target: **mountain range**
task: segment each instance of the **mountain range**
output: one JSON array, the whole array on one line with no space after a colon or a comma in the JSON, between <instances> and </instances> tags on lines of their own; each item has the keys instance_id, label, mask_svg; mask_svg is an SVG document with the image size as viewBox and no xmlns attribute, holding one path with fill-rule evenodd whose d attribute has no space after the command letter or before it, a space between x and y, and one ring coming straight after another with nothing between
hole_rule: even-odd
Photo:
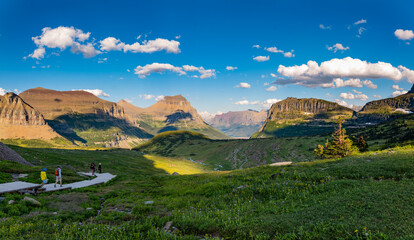
<instances>
[{"instance_id":1,"label":"mountain range","mask_svg":"<svg viewBox=\"0 0 414 240\"><path fill-rule=\"evenodd\" d=\"M245 138L257 138L303 136L322 134L332 131L335 125L335 121L340 117L346 120L345 124L354 127L363 127L370 124L377 124L396 116L412 113L414 109L414 87L405 94L395 97L369 102L358 112L333 102L314 98L289 98L273 104L269 110L258 111L250 110L224 113L217 115L205 122L195 108L191 106L190 102L181 95L165 97L151 106L144 108L137 107L124 100L115 103L101 99L91 93L84 91L57 91L38 87L25 91L20 94L8 93L0 97L0 139L37 139L48 140L65 139L76 145L131 148L162 132L177 130L195 131L204 134L212 139Z\"/></svg>"}]
</instances>

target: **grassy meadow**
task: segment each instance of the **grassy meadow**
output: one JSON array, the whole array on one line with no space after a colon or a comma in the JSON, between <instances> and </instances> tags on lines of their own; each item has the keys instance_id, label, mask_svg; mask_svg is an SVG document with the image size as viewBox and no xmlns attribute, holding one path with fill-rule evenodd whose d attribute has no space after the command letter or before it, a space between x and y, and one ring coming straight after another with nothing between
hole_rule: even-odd
<instances>
[{"instance_id":1,"label":"grassy meadow","mask_svg":"<svg viewBox=\"0 0 414 240\"><path fill-rule=\"evenodd\" d=\"M44 166L51 169L58 164L64 165L64 176L73 174L77 171L87 171L91 162L102 163L103 170L118 175L115 179L103 185L51 193L44 193L33 197L42 203L40 207L20 200L25 196L17 194L6 194L0 204L0 236L4 239L197 239L413 239L414 227L414 148L410 146L360 154L342 159L328 160L298 161L290 166L273 167L268 165L232 171L213 171L214 165L205 165L182 158L145 155L139 151L116 149L109 150L34 148L25 148L10 146L37 167L30 169L35 172ZM2 161L0 167L4 170L15 171L13 164ZM172 226L167 233L161 229L171 220ZM17 203L9 206L6 201L14 199ZM171 172L177 172L181 175L173 176Z\"/></svg>"}]
</instances>

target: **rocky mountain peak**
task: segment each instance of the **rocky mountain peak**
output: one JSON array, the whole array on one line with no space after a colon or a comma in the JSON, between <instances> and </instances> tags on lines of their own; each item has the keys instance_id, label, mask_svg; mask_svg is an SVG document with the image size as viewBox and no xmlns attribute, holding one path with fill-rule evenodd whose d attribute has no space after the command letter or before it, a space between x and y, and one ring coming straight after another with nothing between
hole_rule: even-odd
<instances>
[{"instance_id":1,"label":"rocky mountain peak","mask_svg":"<svg viewBox=\"0 0 414 240\"><path fill-rule=\"evenodd\" d=\"M16 94L10 92L0 97L0 123L6 124L25 125L45 125L45 121L41 113L37 111Z\"/></svg>"},{"instance_id":2,"label":"rocky mountain peak","mask_svg":"<svg viewBox=\"0 0 414 240\"><path fill-rule=\"evenodd\" d=\"M408 93L414 93L414 83L411 89Z\"/></svg>"}]
</instances>

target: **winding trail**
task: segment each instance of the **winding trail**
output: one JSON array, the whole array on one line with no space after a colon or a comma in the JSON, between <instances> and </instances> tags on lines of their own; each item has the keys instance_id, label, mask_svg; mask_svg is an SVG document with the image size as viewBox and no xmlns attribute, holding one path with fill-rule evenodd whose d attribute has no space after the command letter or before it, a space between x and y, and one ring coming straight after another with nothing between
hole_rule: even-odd
<instances>
[{"instance_id":1,"label":"winding trail","mask_svg":"<svg viewBox=\"0 0 414 240\"><path fill-rule=\"evenodd\" d=\"M41 184L36 184L24 182L19 181L0 184L0 194L12 192L16 192L20 191L27 190L37 189L42 192L47 192L63 190L81 188L101 184L106 183L117 176L109 173L96 173L94 179L81 181L68 184L63 184L61 188L58 183L54 188L54 183L46 184L42 189ZM78 174L86 176L93 176L89 173L79 172ZM64 177L63 180L64 182Z\"/></svg>"}]
</instances>

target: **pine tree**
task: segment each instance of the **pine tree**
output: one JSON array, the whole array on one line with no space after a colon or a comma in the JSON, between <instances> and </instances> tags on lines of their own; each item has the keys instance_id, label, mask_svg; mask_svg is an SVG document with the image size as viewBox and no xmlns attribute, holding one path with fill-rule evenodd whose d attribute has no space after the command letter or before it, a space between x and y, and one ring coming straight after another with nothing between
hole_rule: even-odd
<instances>
[{"instance_id":1,"label":"pine tree","mask_svg":"<svg viewBox=\"0 0 414 240\"><path fill-rule=\"evenodd\" d=\"M319 145L314 151L317 156L324 158L333 158L344 157L349 155L358 151L357 147L353 146L352 140L348 138L346 134L346 130L342 127L343 119L339 117L337 126L335 130L332 135L332 140L330 143L327 139L325 146Z\"/></svg>"},{"instance_id":2,"label":"pine tree","mask_svg":"<svg viewBox=\"0 0 414 240\"><path fill-rule=\"evenodd\" d=\"M367 151L368 145L368 144L365 140L363 136L364 135L361 135L356 142L356 148L357 146L360 152L364 152Z\"/></svg>"}]
</instances>

